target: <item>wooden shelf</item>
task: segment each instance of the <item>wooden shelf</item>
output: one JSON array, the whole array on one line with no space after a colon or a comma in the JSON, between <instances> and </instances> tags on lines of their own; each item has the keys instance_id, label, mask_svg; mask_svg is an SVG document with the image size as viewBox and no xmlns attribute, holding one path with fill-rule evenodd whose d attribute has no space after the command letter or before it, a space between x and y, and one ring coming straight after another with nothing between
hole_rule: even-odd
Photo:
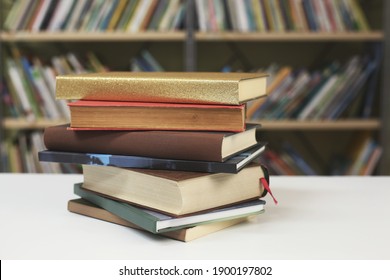
<instances>
[{"instance_id":1,"label":"wooden shelf","mask_svg":"<svg viewBox=\"0 0 390 280\"><path fill-rule=\"evenodd\" d=\"M196 33L195 38L199 41L268 41L272 42L291 41L330 41L380 41L384 40L384 33L380 31L374 31L370 32L341 32L331 33L309 32L296 33L298 32L261 33L257 32L251 33L225 32L227 33Z\"/></svg>"},{"instance_id":2,"label":"wooden shelf","mask_svg":"<svg viewBox=\"0 0 390 280\"><path fill-rule=\"evenodd\" d=\"M1 33L0 36L1 40L5 42L48 42L53 41L58 42L62 41L66 42L73 41L79 41L83 42L92 41L126 41L124 42L133 41L185 41L185 32L142 32L136 33L114 32L42 32L32 33L24 31L24 32L9 33L5 32Z\"/></svg>"},{"instance_id":3,"label":"wooden shelf","mask_svg":"<svg viewBox=\"0 0 390 280\"><path fill-rule=\"evenodd\" d=\"M33 121L29 121L23 118L6 118L2 121L2 125L4 129L26 130L29 129L42 129L49 126L61 124L69 123L69 120L63 119L56 120L38 119Z\"/></svg>"},{"instance_id":4,"label":"wooden shelf","mask_svg":"<svg viewBox=\"0 0 390 280\"><path fill-rule=\"evenodd\" d=\"M261 124L262 129L267 130L376 130L380 128L381 124L378 119L366 119L364 120L354 119L352 120L335 120L327 121L329 120L309 121L283 120L257 120L252 122ZM23 118L5 118L2 124L5 129L42 129L49 126L67 123L70 122L66 119L54 120L49 120L41 119L33 121L28 121Z\"/></svg>"},{"instance_id":5,"label":"wooden shelf","mask_svg":"<svg viewBox=\"0 0 390 280\"><path fill-rule=\"evenodd\" d=\"M186 37L185 33L181 31L167 32L157 32L151 31L135 33L115 32L42 32L32 33L24 31L14 33L2 32L0 35L1 40L5 42L47 42L54 41L58 42L63 41L67 42L72 41L78 41L82 42L93 41L160 41L184 41ZM195 35L195 40L200 41L256 41L254 42L263 41L278 42L285 41L289 42L300 41L339 41L343 42L348 41L380 41L384 40L384 33L380 31L373 31L371 32L344 32L332 33L304 32L300 33L294 32L263 33L255 32L246 33L234 32L202 33L198 31Z\"/></svg>"},{"instance_id":6,"label":"wooden shelf","mask_svg":"<svg viewBox=\"0 0 390 280\"><path fill-rule=\"evenodd\" d=\"M351 120L329 120L307 121L285 120L277 120L273 121L267 120L258 120L253 122L261 124L262 129L267 130L306 130L310 131L319 130L323 131L326 130L377 130L381 128L381 124L379 119L366 119L362 120L358 119Z\"/></svg>"}]
</instances>

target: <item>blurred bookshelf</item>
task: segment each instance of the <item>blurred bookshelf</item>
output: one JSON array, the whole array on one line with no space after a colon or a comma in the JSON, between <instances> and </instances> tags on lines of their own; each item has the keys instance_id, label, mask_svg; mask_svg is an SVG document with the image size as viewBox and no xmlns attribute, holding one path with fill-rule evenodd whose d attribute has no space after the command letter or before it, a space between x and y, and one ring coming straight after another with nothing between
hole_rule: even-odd
<instances>
[{"instance_id":1,"label":"blurred bookshelf","mask_svg":"<svg viewBox=\"0 0 390 280\"><path fill-rule=\"evenodd\" d=\"M42 61L42 65L52 68L55 75L61 73L52 62L55 57L63 59L70 54L75 55L85 71L187 71L267 71L275 65L292 67L291 77L296 80L299 69L307 68L310 73L321 70L335 61L340 62L342 69L353 56L358 56L363 65L374 49L382 48L381 59L388 57L388 38L385 21L390 17L389 4L382 0L367 1L347 0L275 1L271 0L251 1L210 1L206 0L182 1L69 1L68 6L63 3L62 10L69 10L68 14L64 14L62 23L50 22L50 15L55 15L55 3L51 13L47 12L46 25L34 28L33 15L37 8L35 1L16 1L0 0L2 13L0 43L2 57L9 56L13 48L33 66L35 61ZM311 147L313 154L319 154L316 159L307 160L308 165L316 165L315 160L321 161L315 175L351 174L347 172L334 172L328 167L338 163L334 158L348 158L348 152L338 147L337 153L330 157L322 155L330 152L334 146L348 147L368 133L381 149L379 158L374 168L370 167L371 174L390 175L390 166L388 110L383 110L389 102L387 82L384 78L387 67L380 60L374 81L370 112L364 116L356 111L363 101L355 101L355 113L343 114L332 119L322 117L299 119L289 116L276 118L260 116L250 120L262 124L259 137L269 142L270 150L283 157L286 150L280 141L293 135L300 143L319 142ZM3 144L10 138L16 139L19 133L30 135L32 131L42 131L45 127L67 121L66 115L53 119L42 113L32 120L22 114L10 114L9 105L9 84L3 77L2 84L3 98L1 130ZM74 16L78 2L90 3L84 12L84 22ZM123 13L109 29L109 22L114 22L113 14L121 8ZM274 168L275 174L300 175L305 172L278 172L279 168ZM166 12L165 24L157 25L157 14L163 19L163 7ZM91 20L100 6L100 22ZM368 80L357 90L367 92ZM149 22L140 24L142 16L148 14ZM5 168L7 160L2 158L2 171L13 171ZM320 20L313 22L313 15L320 12ZM4 64L0 75L4 76L8 69ZM305 159L307 151L296 150ZM2 144L2 156L9 153ZM344 17L349 18L343 25L340 20ZM73 72L77 68L68 61ZM335 19L337 7L339 20ZM262 16L252 11L262 11ZM135 11L138 4L139 16ZM73 28L70 20L73 14ZM352 20L356 10L358 15ZM361 171L359 175L369 175ZM14 18L8 15L13 12Z\"/></svg>"}]
</instances>

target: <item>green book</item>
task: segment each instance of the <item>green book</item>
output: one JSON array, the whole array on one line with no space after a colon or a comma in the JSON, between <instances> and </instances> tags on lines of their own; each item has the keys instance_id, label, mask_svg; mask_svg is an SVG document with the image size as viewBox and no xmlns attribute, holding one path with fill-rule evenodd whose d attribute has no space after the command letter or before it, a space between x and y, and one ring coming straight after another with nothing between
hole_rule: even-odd
<instances>
[{"instance_id":1,"label":"green book","mask_svg":"<svg viewBox=\"0 0 390 280\"><path fill-rule=\"evenodd\" d=\"M197 225L210 223L212 222L229 220L253 215L262 213L264 210L265 201L258 199L215 210L187 216L177 217L170 216L157 212L110 199L99 195L93 192L88 191L82 188L82 183L78 183L74 185L74 193L84 199L99 206L104 209L152 233L161 233Z\"/></svg>"}]
</instances>

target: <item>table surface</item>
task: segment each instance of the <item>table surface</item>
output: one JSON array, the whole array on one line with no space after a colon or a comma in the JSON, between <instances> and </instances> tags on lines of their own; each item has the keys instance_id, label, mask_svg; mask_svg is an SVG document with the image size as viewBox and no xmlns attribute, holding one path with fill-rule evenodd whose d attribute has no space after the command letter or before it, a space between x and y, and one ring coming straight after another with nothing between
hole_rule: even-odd
<instances>
[{"instance_id":1,"label":"table surface","mask_svg":"<svg viewBox=\"0 0 390 280\"><path fill-rule=\"evenodd\" d=\"M0 259L136 259L140 260L159 259L287 259L390 259L390 177L299 177L279 176L271 177L271 186L274 194L279 201L278 205L273 204L271 197L267 196L266 212L250 222L237 225L186 243L162 237L68 212L66 207L68 200L76 197L73 193L73 184L83 180L83 175L0 174Z\"/></svg>"}]
</instances>

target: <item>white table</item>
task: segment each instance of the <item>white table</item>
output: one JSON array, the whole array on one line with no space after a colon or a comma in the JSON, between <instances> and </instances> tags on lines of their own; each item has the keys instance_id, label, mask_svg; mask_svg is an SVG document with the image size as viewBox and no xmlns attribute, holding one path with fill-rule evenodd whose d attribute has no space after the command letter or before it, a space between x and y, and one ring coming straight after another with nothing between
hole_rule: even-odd
<instances>
[{"instance_id":1,"label":"white table","mask_svg":"<svg viewBox=\"0 0 390 280\"><path fill-rule=\"evenodd\" d=\"M66 208L68 200L76 197L72 192L73 184L82 181L82 175L44 175L0 174L0 259L173 259L360 259L390 259L390 177L271 177L271 186L275 195L280 202L276 207L269 196L267 199L266 212L250 223L241 224L187 243L161 237L68 212Z\"/></svg>"}]
</instances>

